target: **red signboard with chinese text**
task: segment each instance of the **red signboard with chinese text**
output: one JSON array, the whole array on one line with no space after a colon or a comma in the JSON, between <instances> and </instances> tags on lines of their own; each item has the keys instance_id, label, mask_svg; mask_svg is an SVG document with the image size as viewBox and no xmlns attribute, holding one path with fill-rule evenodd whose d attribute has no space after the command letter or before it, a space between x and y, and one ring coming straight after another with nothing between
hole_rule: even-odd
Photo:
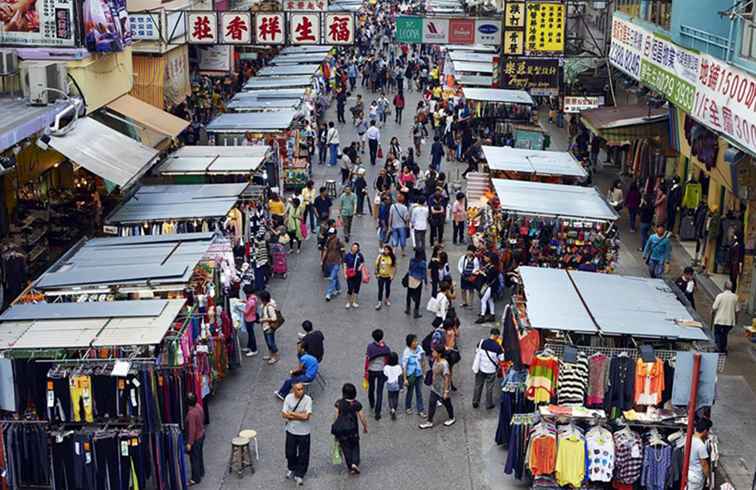
<instances>
[{"instance_id":1,"label":"red signboard with chinese text","mask_svg":"<svg viewBox=\"0 0 756 490\"><path fill-rule=\"evenodd\" d=\"M289 44L296 45L318 44L321 42L320 37L320 15L316 13L291 13L289 16Z\"/></svg>"},{"instance_id":2,"label":"red signboard with chinese text","mask_svg":"<svg viewBox=\"0 0 756 490\"><path fill-rule=\"evenodd\" d=\"M257 44L280 45L285 43L285 27L286 29L285 17L283 13L263 13L255 15L255 41Z\"/></svg>"},{"instance_id":3,"label":"red signboard with chinese text","mask_svg":"<svg viewBox=\"0 0 756 490\"><path fill-rule=\"evenodd\" d=\"M251 14L243 12L222 12L220 15L221 21L220 42L224 44L250 44L252 40L252 21Z\"/></svg>"},{"instance_id":4,"label":"red signboard with chinese text","mask_svg":"<svg viewBox=\"0 0 756 490\"><path fill-rule=\"evenodd\" d=\"M191 44L214 44L218 42L218 13L211 11L205 12L191 12L187 13L187 30L188 42Z\"/></svg>"},{"instance_id":5,"label":"red signboard with chinese text","mask_svg":"<svg viewBox=\"0 0 756 490\"><path fill-rule=\"evenodd\" d=\"M350 45L354 43L355 33L355 26L354 17L351 13L343 14L334 14L330 13L325 15L325 43L331 45Z\"/></svg>"}]
</instances>

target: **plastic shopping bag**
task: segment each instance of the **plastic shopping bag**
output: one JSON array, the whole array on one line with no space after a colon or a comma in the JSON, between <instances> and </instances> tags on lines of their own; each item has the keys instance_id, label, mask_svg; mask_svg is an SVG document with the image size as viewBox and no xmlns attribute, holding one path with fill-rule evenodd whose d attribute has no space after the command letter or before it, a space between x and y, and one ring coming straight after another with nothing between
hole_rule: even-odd
<instances>
[{"instance_id":1,"label":"plastic shopping bag","mask_svg":"<svg viewBox=\"0 0 756 490\"><path fill-rule=\"evenodd\" d=\"M331 453L331 461L333 465L342 465L342 460L341 449L338 442L335 437L332 442Z\"/></svg>"}]
</instances>

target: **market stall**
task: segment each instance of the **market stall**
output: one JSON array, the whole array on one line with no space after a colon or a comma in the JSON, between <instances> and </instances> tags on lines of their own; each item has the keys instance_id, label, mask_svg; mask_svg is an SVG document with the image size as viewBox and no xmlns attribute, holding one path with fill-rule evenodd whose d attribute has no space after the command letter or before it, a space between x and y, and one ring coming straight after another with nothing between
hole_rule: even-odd
<instances>
[{"instance_id":1,"label":"market stall","mask_svg":"<svg viewBox=\"0 0 756 490\"><path fill-rule=\"evenodd\" d=\"M270 64L275 65L303 64L304 65L319 64L326 60L329 55L329 52L315 52L311 53L292 54L286 55L282 54L275 57L270 61Z\"/></svg>"},{"instance_id":2,"label":"market stall","mask_svg":"<svg viewBox=\"0 0 756 490\"><path fill-rule=\"evenodd\" d=\"M491 87L493 84L494 62L468 61L461 58L455 61L451 60L444 64L444 77L447 81L451 79L456 83L463 86L470 86Z\"/></svg>"},{"instance_id":3,"label":"market stall","mask_svg":"<svg viewBox=\"0 0 756 490\"><path fill-rule=\"evenodd\" d=\"M687 406L692 397L691 376L694 352L707 350L712 345L697 314L681 302L664 280L532 267L518 268L519 286L503 316L506 358L496 443L508 447L504 472L531 483L531 488L602 488L610 482L614 488L652 487L645 465L666 476L662 488L678 488L687 421ZM706 386L699 384L697 406L710 407L713 403L717 371L723 366L717 353L701 353L700 375ZM580 458L567 467L560 463L572 448ZM551 445L548 455L537 449ZM717 444L715 435L707 444Z\"/></svg>"},{"instance_id":4,"label":"market stall","mask_svg":"<svg viewBox=\"0 0 756 490\"><path fill-rule=\"evenodd\" d=\"M236 145L263 142L274 147L281 166L275 175L268 175L269 182L280 190L284 188L301 188L310 177L310 146L307 141L306 126L300 119L295 119L298 112L291 110L280 110L282 111L231 113L222 114L208 124L207 131L211 141L218 145Z\"/></svg>"},{"instance_id":5,"label":"market stall","mask_svg":"<svg viewBox=\"0 0 756 490\"><path fill-rule=\"evenodd\" d=\"M526 91L502 89L494 89L463 87L462 92L472 115L474 126L487 129L494 146L513 146L517 148L544 150L548 146L546 132L537 121L536 113L533 109L535 104L532 98Z\"/></svg>"},{"instance_id":6,"label":"market stall","mask_svg":"<svg viewBox=\"0 0 756 490\"><path fill-rule=\"evenodd\" d=\"M581 164L568 152L546 151L523 149L508 147L484 146L482 148L487 164L491 178L504 178L518 180L529 180L538 182L564 184L577 184L587 177L587 173Z\"/></svg>"},{"instance_id":7,"label":"market stall","mask_svg":"<svg viewBox=\"0 0 756 490\"><path fill-rule=\"evenodd\" d=\"M250 182L260 185L267 185L267 173L273 174L271 167L277 166L271 148L264 145L250 145L248 146L183 146L173 153L158 166L155 172L159 176L170 178L172 183L186 184L209 183L235 183Z\"/></svg>"},{"instance_id":8,"label":"market stall","mask_svg":"<svg viewBox=\"0 0 756 490\"><path fill-rule=\"evenodd\" d=\"M281 50L279 54L282 55L304 54L311 53L325 53L330 52L333 48L333 46L327 45L304 45L300 46L288 46Z\"/></svg>"},{"instance_id":9,"label":"market stall","mask_svg":"<svg viewBox=\"0 0 756 490\"><path fill-rule=\"evenodd\" d=\"M258 71L255 78L268 77L279 77L302 76L308 76L315 77L320 71L320 64L285 64L281 65L270 65L265 67Z\"/></svg>"},{"instance_id":10,"label":"market stall","mask_svg":"<svg viewBox=\"0 0 756 490\"><path fill-rule=\"evenodd\" d=\"M504 179L491 179L497 199L492 199L482 205L471 225L471 230L478 239L502 244L511 251L521 265L535 265L546 267L612 272L618 259L619 242L613 222L619 217L616 212L595 188Z\"/></svg>"},{"instance_id":11,"label":"market stall","mask_svg":"<svg viewBox=\"0 0 756 490\"><path fill-rule=\"evenodd\" d=\"M249 79L242 89L243 91L276 89L297 88L303 88L314 87L316 84L312 76L306 76L296 75L298 76L274 77L253 77Z\"/></svg>"}]
</instances>

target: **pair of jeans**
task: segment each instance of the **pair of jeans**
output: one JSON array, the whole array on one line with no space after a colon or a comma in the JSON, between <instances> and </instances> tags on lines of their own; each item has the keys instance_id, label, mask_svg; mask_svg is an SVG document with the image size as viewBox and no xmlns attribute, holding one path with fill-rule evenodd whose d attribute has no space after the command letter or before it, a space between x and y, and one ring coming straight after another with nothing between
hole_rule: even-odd
<instances>
[{"instance_id":1,"label":"pair of jeans","mask_svg":"<svg viewBox=\"0 0 756 490\"><path fill-rule=\"evenodd\" d=\"M409 381L405 398L405 409L407 410L411 409L412 405L413 391L416 399L416 408L418 413L423 412L424 410L424 406L422 392L423 383L422 382L423 377L422 374L417 374L414 378L408 377Z\"/></svg>"},{"instance_id":2,"label":"pair of jeans","mask_svg":"<svg viewBox=\"0 0 756 490\"><path fill-rule=\"evenodd\" d=\"M382 371L372 371L368 370L368 397L370 406L374 411L376 417L380 417L382 408L384 386L386 379Z\"/></svg>"},{"instance_id":3,"label":"pair of jeans","mask_svg":"<svg viewBox=\"0 0 756 490\"><path fill-rule=\"evenodd\" d=\"M647 242L650 235L651 223L645 223L641 222L639 230L640 232L641 244L640 248L643 249Z\"/></svg>"},{"instance_id":4,"label":"pair of jeans","mask_svg":"<svg viewBox=\"0 0 756 490\"><path fill-rule=\"evenodd\" d=\"M491 315L495 315L495 304L492 296L493 294L493 287L489 286L487 287L483 286L485 287L485 291L482 295L481 300L481 310L480 315L485 317L487 313Z\"/></svg>"},{"instance_id":5,"label":"pair of jeans","mask_svg":"<svg viewBox=\"0 0 756 490\"><path fill-rule=\"evenodd\" d=\"M453 222L453 244L464 244L464 221L460 222Z\"/></svg>"},{"instance_id":6,"label":"pair of jeans","mask_svg":"<svg viewBox=\"0 0 756 490\"><path fill-rule=\"evenodd\" d=\"M406 241L407 237L406 236L404 227L396 227L391 229L391 245L394 247L399 247L404 250L406 246Z\"/></svg>"},{"instance_id":7,"label":"pair of jeans","mask_svg":"<svg viewBox=\"0 0 756 490\"><path fill-rule=\"evenodd\" d=\"M310 383L314 379L305 375L296 375L286 379L281 387L277 392L284 397L289 394L293 385L299 383Z\"/></svg>"},{"instance_id":8,"label":"pair of jeans","mask_svg":"<svg viewBox=\"0 0 756 490\"><path fill-rule=\"evenodd\" d=\"M309 218L310 229L311 233L317 233L316 220L316 212L314 206L311 204L305 207L304 216L303 220L306 224Z\"/></svg>"},{"instance_id":9,"label":"pair of jeans","mask_svg":"<svg viewBox=\"0 0 756 490\"><path fill-rule=\"evenodd\" d=\"M664 272L664 261L649 259L648 264L648 269L650 277L655 278L661 278Z\"/></svg>"},{"instance_id":10,"label":"pair of jeans","mask_svg":"<svg viewBox=\"0 0 756 490\"><path fill-rule=\"evenodd\" d=\"M349 237L351 236L353 216L349 215L350 216L343 216L342 214L341 218L343 226L343 230L344 236L347 241L349 241Z\"/></svg>"},{"instance_id":11,"label":"pair of jeans","mask_svg":"<svg viewBox=\"0 0 756 490\"><path fill-rule=\"evenodd\" d=\"M428 422L432 423L433 421L437 405L436 403L440 401L445 408L448 415L448 419L454 419L454 410L450 398L444 398L435 392L436 391L431 390L429 399L428 418Z\"/></svg>"},{"instance_id":12,"label":"pair of jeans","mask_svg":"<svg viewBox=\"0 0 756 490\"><path fill-rule=\"evenodd\" d=\"M398 406L399 390L394 391L390 390L387 392L388 396L388 403L390 410L395 411L397 410Z\"/></svg>"},{"instance_id":13,"label":"pair of jeans","mask_svg":"<svg viewBox=\"0 0 756 490\"><path fill-rule=\"evenodd\" d=\"M716 324L714 327L715 342L717 347L718 352L723 353L728 353L728 336L732 326Z\"/></svg>"},{"instance_id":14,"label":"pair of jeans","mask_svg":"<svg viewBox=\"0 0 756 490\"><path fill-rule=\"evenodd\" d=\"M264 336L266 344L270 353L275 355L278 351L276 344L275 336L275 332L271 329L264 331Z\"/></svg>"},{"instance_id":15,"label":"pair of jeans","mask_svg":"<svg viewBox=\"0 0 756 490\"><path fill-rule=\"evenodd\" d=\"M320 143L318 144L319 156L319 164L321 165L325 164L326 158L327 149L327 145L324 143Z\"/></svg>"},{"instance_id":16,"label":"pair of jeans","mask_svg":"<svg viewBox=\"0 0 756 490\"><path fill-rule=\"evenodd\" d=\"M287 469L292 472L295 477L304 478L309 466L310 452L310 435L295 435L287 431L285 442L285 453L287 461Z\"/></svg>"},{"instance_id":17,"label":"pair of jeans","mask_svg":"<svg viewBox=\"0 0 756 490\"><path fill-rule=\"evenodd\" d=\"M339 144L336 144L332 143L328 145L329 147L330 154L328 155L330 156L329 163L331 166L336 166L337 163L338 153Z\"/></svg>"},{"instance_id":18,"label":"pair of jeans","mask_svg":"<svg viewBox=\"0 0 756 490\"><path fill-rule=\"evenodd\" d=\"M415 229L414 231L415 247L417 249L425 249L425 240L426 230L419 230Z\"/></svg>"},{"instance_id":19,"label":"pair of jeans","mask_svg":"<svg viewBox=\"0 0 756 490\"><path fill-rule=\"evenodd\" d=\"M422 285L415 288L407 288L406 299L406 310L407 312L411 311L411 306L414 301L414 313L419 315L419 306L421 298L422 289Z\"/></svg>"},{"instance_id":20,"label":"pair of jeans","mask_svg":"<svg viewBox=\"0 0 756 490\"><path fill-rule=\"evenodd\" d=\"M390 291L392 279L389 277L378 277L378 301L381 302L384 297L388 301L390 297Z\"/></svg>"},{"instance_id":21,"label":"pair of jeans","mask_svg":"<svg viewBox=\"0 0 756 490\"><path fill-rule=\"evenodd\" d=\"M370 160L371 165L375 166L377 157L378 141L377 139L368 139L369 152Z\"/></svg>"},{"instance_id":22,"label":"pair of jeans","mask_svg":"<svg viewBox=\"0 0 756 490\"><path fill-rule=\"evenodd\" d=\"M360 442L358 434L344 437L337 439L341 447L344 461L346 465L350 470L352 466L359 466L360 462Z\"/></svg>"},{"instance_id":23,"label":"pair of jeans","mask_svg":"<svg viewBox=\"0 0 756 490\"><path fill-rule=\"evenodd\" d=\"M329 267L328 271L329 283L326 290L326 296L332 296L340 291L339 273L340 269L340 264L333 264L327 267Z\"/></svg>"},{"instance_id":24,"label":"pair of jeans","mask_svg":"<svg viewBox=\"0 0 756 490\"><path fill-rule=\"evenodd\" d=\"M494 387L496 383L496 373L485 373L481 371L475 374L475 382L472 402L474 407L479 405L484 385L486 389L486 408L490 409L494 407L493 397Z\"/></svg>"},{"instance_id":25,"label":"pair of jeans","mask_svg":"<svg viewBox=\"0 0 756 490\"><path fill-rule=\"evenodd\" d=\"M634 231L636 228L636 224L637 214L638 208L632 208L628 207L629 223L630 229ZM641 244L644 245L646 244Z\"/></svg>"},{"instance_id":26,"label":"pair of jeans","mask_svg":"<svg viewBox=\"0 0 756 490\"><path fill-rule=\"evenodd\" d=\"M204 437L202 437L193 444L189 453L191 466L191 479L198 484L204 476L205 472L203 451L204 441Z\"/></svg>"},{"instance_id":27,"label":"pair of jeans","mask_svg":"<svg viewBox=\"0 0 756 490\"><path fill-rule=\"evenodd\" d=\"M430 241L432 245L437 242L443 242L444 227L445 223L443 221L439 222L430 222Z\"/></svg>"},{"instance_id":28,"label":"pair of jeans","mask_svg":"<svg viewBox=\"0 0 756 490\"><path fill-rule=\"evenodd\" d=\"M395 110L395 121L397 124L401 124L402 122L402 114L403 108L400 108L396 107Z\"/></svg>"},{"instance_id":29,"label":"pair of jeans","mask_svg":"<svg viewBox=\"0 0 756 490\"><path fill-rule=\"evenodd\" d=\"M248 322L242 318L247 334L247 348L252 352L257 352L257 346L256 337L254 331L254 322Z\"/></svg>"}]
</instances>

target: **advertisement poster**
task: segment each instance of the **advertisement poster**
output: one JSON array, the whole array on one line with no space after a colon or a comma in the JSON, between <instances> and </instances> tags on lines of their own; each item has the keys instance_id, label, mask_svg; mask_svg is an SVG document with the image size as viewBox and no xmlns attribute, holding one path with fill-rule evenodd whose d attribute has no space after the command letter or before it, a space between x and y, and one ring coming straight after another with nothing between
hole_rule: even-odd
<instances>
[{"instance_id":1,"label":"advertisement poster","mask_svg":"<svg viewBox=\"0 0 756 490\"><path fill-rule=\"evenodd\" d=\"M75 3L64 0L16 0L15 2L5 1L0 9L0 44L14 45L32 47L77 47L79 25L78 20L78 13L75 9Z\"/></svg>"},{"instance_id":2,"label":"advertisement poster","mask_svg":"<svg viewBox=\"0 0 756 490\"><path fill-rule=\"evenodd\" d=\"M533 95L558 95L561 72L558 59L518 58L507 58L502 68L502 88L520 90L527 90Z\"/></svg>"},{"instance_id":3,"label":"advertisement poster","mask_svg":"<svg viewBox=\"0 0 756 490\"><path fill-rule=\"evenodd\" d=\"M423 43L434 44L449 44L449 19L441 18L423 18Z\"/></svg>"},{"instance_id":4,"label":"advertisement poster","mask_svg":"<svg viewBox=\"0 0 756 490\"><path fill-rule=\"evenodd\" d=\"M231 70L232 66L232 51L233 47L229 45L216 45L212 46L207 46L200 48L199 69L202 71L217 71L227 72Z\"/></svg>"},{"instance_id":5,"label":"advertisement poster","mask_svg":"<svg viewBox=\"0 0 756 490\"><path fill-rule=\"evenodd\" d=\"M161 40L161 13L142 13L138 14L129 14L129 20L130 28L134 40L157 41Z\"/></svg>"},{"instance_id":6,"label":"advertisement poster","mask_svg":"<svg viewBox=\"0 0 756 490\"><path fill-rule=\"evenodd\" d=\"M355 26L354 15L350 13L344 14L325 14L326 44L343 45L353 44L355 37Z\"/></svg>"},{"instance_id":7,"label":"advertisement poster","mask_svg":"<svg viewBox=\"0 0 756 490\"><path fill-rule=\"evenodd\" d=\"M497 19L475 19L475 43L478 44L498 46L502 40L502 33L500 25L502 23Z\"/></svg>"},{"instance_id":8,"label":"advertisement poster","mask_svg":"<svg viewBox=\"0 0 756 490\"><path fill-rule=\"evenodd\" d=\"M525 2L517 1L508 1L505 5L503 23L504 28L502 33L503 53L506 55L519 56L524 54L525 36L525 20L526 16L525 7Z\"/></svg>"},{"instance_id":9,"label":"advertisement poster","mask_svg":"<svg viewBox=\"0 0 756 490\"><path fill-rule=\"evenodd\" d=\"M132 39L125 0L84 0L82 16L84 23L84 43L89 52L119 52L131 43Z\"/></svg>"},{"instance_id":10,"label":"advertisement poster","mask_svg":"<svg viewBox=\"0 0 756 490\"><path fill-rule=\"evenodd\" d=\"M422 43L423 39L423 21L421 17L403 16L398 16L396 19L396 27L395 36L397 43L416 44Z\"/></svg>"},{"instance_id":11,"label":"advertisement poster","mask_svg":"<svg viewBox=\"0 0 756 490\"><path fill-rule=\"evenodd\" d=\"M531 53L560 53L564 52L565 36L565 5L557 3L537 2L527 2L526 11L526 52Z\"/></svg>"},{"instance_id":12,"label":"advertisement poster","mask_svg":"<svg viewBox=\"0 0 756 490\"><path fill-rule=\"evenodd\" d=\"M475 41L475 19L450 19L449 24L449 42L455 44L473 44Z\"/></svg>"}]
</instances>

